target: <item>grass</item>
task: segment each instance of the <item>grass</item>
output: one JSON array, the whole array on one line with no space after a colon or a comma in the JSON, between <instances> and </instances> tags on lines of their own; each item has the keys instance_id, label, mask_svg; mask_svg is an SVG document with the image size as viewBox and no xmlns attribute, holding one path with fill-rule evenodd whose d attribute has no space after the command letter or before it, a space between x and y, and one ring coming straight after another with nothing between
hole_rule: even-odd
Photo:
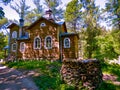
<instances>
[{"instance_id":1,"label":"grass","mask_svg":"<svg viewBox=\"0 0 120 90\"><path fill-rule=\"evenodd\" d=\"M43 61L24 61L10 62L5 65L9 65L7 66L12 67L17 69L32 70L38 71L36 72L41 74L38 76L34 76L33 79L36 84L40 89L41 90L76 90L73 88L75 87L69 86L61 81L60 70L62 64L61 63L57 61L56 62L52 62L45 60L41 60ZM112 64L113 65L106 63L102 63L101 66L102 64L102 69L103 73L111 74L116 76L118 77L117 80L120 81L120 65ZM120 86L116 85L113 84L112 81L103 81L102 85L101 86L98 90L120 90Z\"/></svg>"},{"instance_id":2,"label":"grass","mask_svg":"<svg viewBox=\"0 0 120 90\"><path fill-rule=\"evenodd\" d=\"M61 63L57 61L55 62L51 62L47 60L38 61L34 60L36 61L24 61L10 62L5 65L9 65L7 66L10 67L18 69L29 70L33 70L38 71L36 72L41 74L38 76L34 76L33 79L35 83L39 88L41 90L73 90L75 89L71 86L66 85L68 84L63 83L63 81L61 79L60 73L61 65L62 65Z\"/></svg>"},{"instance_id":3,"label":"grass","mask_svg":"<svg viewBox=\"0 0 120 90\"><path fill-rule=\"evenodd\" d=\"M116 64L109 64L106 62L107 63L102 63L101 66L102 66L102 70L103 74L115 75L117 77L117 81L119 81L120 83L120 65ZM103 81L102 85L101 86L98 90L120 90L120 85L116 85L112 83L114 82L109 80L107 81Z\"/></svg>"}]
</instances>

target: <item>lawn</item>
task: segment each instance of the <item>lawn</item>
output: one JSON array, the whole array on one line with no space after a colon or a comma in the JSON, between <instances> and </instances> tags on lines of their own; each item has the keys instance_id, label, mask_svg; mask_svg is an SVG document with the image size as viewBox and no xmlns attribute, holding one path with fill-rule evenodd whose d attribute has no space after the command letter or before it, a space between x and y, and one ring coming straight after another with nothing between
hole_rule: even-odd
<instances>
[{"instance_id":1,"label":"lawn","mask_svg":"<svg viewBox=\"0 0 120 90\"><path fill-rule=\"evenodd\" d=\"M41 89L39 90L74 90L74 87L69 86L62 81L61 78L60 74L60 70L62 63L58 62L59 61L52 62L45 60L40 61L34 60L36 61L24 61L10 62L5 65L9 65L7 66L12 67L17 69L28 70L33 70L40 74L36 76L34 76L32 77L37 86ZM115 76L116 78L116 80L104 80L101 86L98 90L120 90L120 85L115 84L114 82L118 81L119 83L120 81L120 65L116 65L116 64L111 65L106 63L103 63L101 64L103 73L105 75Z\"/></svg>"}]
</instances>

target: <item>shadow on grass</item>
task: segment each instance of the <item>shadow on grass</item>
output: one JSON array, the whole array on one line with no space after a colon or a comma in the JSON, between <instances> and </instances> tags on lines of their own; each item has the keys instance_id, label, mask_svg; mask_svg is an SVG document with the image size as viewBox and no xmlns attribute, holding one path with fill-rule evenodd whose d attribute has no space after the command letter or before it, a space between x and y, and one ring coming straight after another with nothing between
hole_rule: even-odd
<instances>
[{"instance_id":1,"label":"shadow on grass","mask_svg":"<svg viewBox=\"0 0 120 90\"><path fill-rule=\"evenodd\" d=\"M106 72L110 74L115 75L117 76L117 80L120 81L120 65L116 64L115 64L101 63L103 64L101 64L102 66L102 71L103 73Z\"/></svg>"},{"instance_id":2,"label":"shadow on grass","mask_svg":"<svg viewBox=\"0 0 120 90\"><path fill-rule=\"evenodd\" d=\"M96 90L120 90L120 86L112 84L112 83L107 82L103 82L100 88Z\"/></svg>"},{"instance_id":3,"label":"shadow on grass","mask_svg":"<svg viewBox=\"0 0 120 90\"><path fill-rule=\"evenodd\" d=\"M61 63L57 62L52 62L48 61L44 60L46 61L22 61L9 63L7 64L9 67L13 67L18 69L33 70L37 70L38 74L39 73L41 74L38 76L33 76L34 81L36 84L40 89L41 90L75 90L74 87L69 86L61 81L60 74ZM107 63L103 63L101 64L102 66L102 71L105 72L112 74L117 76L117 80L120 81L120 65L112 64L112 65ZM104 81L99 89L96 90L120 90L120 86L112 84L113 83L109 82Z\"/></svg>"}]
</instances>

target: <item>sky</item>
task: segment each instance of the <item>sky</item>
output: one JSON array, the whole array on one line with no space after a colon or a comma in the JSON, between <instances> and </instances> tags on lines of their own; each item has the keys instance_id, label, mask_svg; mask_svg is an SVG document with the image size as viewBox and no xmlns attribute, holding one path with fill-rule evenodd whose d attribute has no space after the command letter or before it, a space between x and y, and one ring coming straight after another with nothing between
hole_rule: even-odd
<instances>
[{"instance_id":1,"label":"sky","mask_svg":"<svg viewBox=\"0 0 120 90\"><path fill-rule=\"evenodd\" d=\"M9 19L15 20L13 19L19 20L19 15L12 9L11 9L9 5L5 6L4 4L0 3L0 6L3 7L5 13L5 17L7 17ZM100 8L104 8L106 0L96 0L95 2L97 6L100 6ZM35 6L32 1L33 0L26 0L30 7L31 5L32 9L34 6L35 8ZM62 0L63 5L61 6L65 7L66 6L68 2L73 1L71 0ZM41 0L41 3L45 2L43 1L45 0ZM18 1L20 0L17 0ZM15 0L14 0L14 1L15 1Z\"/></svg>"}]
</instances>

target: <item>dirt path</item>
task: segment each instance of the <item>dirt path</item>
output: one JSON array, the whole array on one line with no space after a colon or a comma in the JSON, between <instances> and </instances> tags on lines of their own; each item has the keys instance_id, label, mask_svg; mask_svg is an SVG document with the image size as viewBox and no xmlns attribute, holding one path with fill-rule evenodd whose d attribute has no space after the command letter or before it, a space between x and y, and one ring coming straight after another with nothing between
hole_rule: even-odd
<instances>
[{"instance_id":1,"label":"dirt path","mask_svg":"<svg viewBox=\"0 0 120 90\"><path fill-rule=\"evenodd\" d=\"M30 76L25 75L24 76L21 72L11 68L7 68L6 66L2 66L0 63L0 90L40 90L38 88L34 83L29 77Z\"/></svg>"}]
</instances>

